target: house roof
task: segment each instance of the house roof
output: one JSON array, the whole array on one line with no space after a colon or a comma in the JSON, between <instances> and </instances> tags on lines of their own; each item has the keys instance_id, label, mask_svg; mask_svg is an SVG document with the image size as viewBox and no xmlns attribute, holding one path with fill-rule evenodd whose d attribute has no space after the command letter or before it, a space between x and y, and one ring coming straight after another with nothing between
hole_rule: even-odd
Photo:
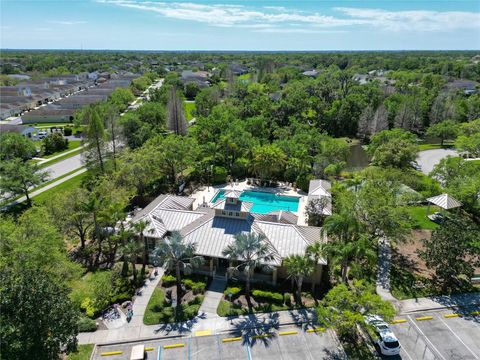
<instances>
[{"instance_id":1,"label":"house roof","mask_svg":"<svg viewBox=\"0 0 480 360\"><path fill-rule=\"evenodd\" d=\"M241 197L242 191L238 190L228 190L224 193L224 197L227 198L235 198L237 199Z\"/></svg>"},{"instance_id":2,"label":"house roof","mask_svg":"<svg viewBox=\"0 0 480 360\"><path fill-rule=\"evenodd\" d=\"M0 125L0 133L13 132L21 133L26 130L29 130L33 131L34 129L34 127L23 125L2 124L1 124Z\"/></svg>"},{"instance_id":3,"label":"house roof","mask_svg":"<svg viewBox=\"0 0 480 360\"><path fill-rule=\"evenodd\" d=\"M249 212L252 207L253 207L253 203L251 202L243 201L239 201L235 204L227 202L226 199L217 199L217 201L213 204L212 208L217 209L233 211Z\"/></svg>"},{"instance_id":4,"label":"house roof","mask_svg":"<svg viewBox=\"0 0 480 360\"><path fill-rule=\"evenodd\" d=\"M462 206L462 203L451 196L447 194L443 194L437 196L428 198L427 201L428 201L444 209L449 209L456 208Z\"/></svg>"},{"instance_id":5,"label":"house roof","mask_svg":"<svg viewBox=\"0 0 480 360\"><path fill-rule=\"evenodd\" d=\"M174 206L179 203L190 204L191 198L167 195L163 195L158 197L150 204L133 218L134 222L144 219L149 219L149 224L143 235L150 237L163 238L169 231L178 230L187 242L196 243L196 253L203 256L225 258L222 253L226 246L232 243L236 234L243 232L251 232L264 235L274 256L273 260L268 262L269 265L281 266L283 257L298 254L304 254L307 246L317 241L323 241L319 227L298 226L288 221L296 221L296 216L290 212L280 211L261 215L255 214L244 219L229 217L216 216L213 208L199 208L195 211L180 209L164 208ZM215 203L225 202L224 198ZM323 258L320 263L327 264Z\"/></svg>"},{"instance_id":6,"label":"house roof","mask_svg":"<svg viewBox=\"0 0 480 360\"><path fill-rule=\"evenodd\" d=\"M311 196L326 196L331 197L331 195L329 191L331 188L331 184L329 181L320 179L313 179L315 180L310 180L309 187L308 195Z\"/></svg>"}]
</instances>

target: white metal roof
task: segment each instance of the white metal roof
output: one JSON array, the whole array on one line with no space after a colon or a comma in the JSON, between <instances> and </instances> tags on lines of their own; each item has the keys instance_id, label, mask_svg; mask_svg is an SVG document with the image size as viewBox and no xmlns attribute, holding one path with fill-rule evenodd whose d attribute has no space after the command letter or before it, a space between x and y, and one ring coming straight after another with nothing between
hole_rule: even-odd
<instances>
[{"instance_id":1,"label":"white metal roof","mask_svg":"<svg viewBox=\"0 0 480 360\"><path fill-rule=\"evenodd\" d=\"M449 209L456 208L462 206L462 203L451 196L447 194L444 194L429 198L426 200L444 209Z\"/></svg>"}]
</instances>

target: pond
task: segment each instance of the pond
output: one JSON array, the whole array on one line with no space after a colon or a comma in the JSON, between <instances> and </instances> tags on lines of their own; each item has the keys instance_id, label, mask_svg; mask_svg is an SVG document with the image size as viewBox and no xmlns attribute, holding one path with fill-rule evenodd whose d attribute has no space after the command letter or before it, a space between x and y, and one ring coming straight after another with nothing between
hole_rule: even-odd
<instances>
[{"instance_id":1,"label":"pond","mask_svg":"<svg viewBox=\"0 0 480 360\"><path fill-rule=\"evenodd\" d=\"M346 170L351 171L355 171L360 170L368 166L370 161L369 157L364 149L361 144L356 144L351 146L350 147L350 152L349 156L347 160L347 165Z\"/></svg>"}]
</instances>

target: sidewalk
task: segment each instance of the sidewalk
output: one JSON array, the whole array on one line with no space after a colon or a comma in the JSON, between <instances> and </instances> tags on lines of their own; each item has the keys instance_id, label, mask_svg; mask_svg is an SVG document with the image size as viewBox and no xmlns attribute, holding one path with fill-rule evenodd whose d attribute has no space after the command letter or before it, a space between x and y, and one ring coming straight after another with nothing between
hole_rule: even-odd
<instances>
[{"instance_id":1,"label":"sidewalk","mask_svg":"<svg viewBox=\"0 0 480 360\"><path fill-rule=\"evenodd\" d=\"M215 277L209 287L205 294L205 296L199 311L202 320L195 323L192 328L192 333L195 334L199 332L204 335L210 335L216 327L216 322L222 319L217 313L217 309L219 304L222 299L224 290L225 290L227 282L225 278Z\"/></svg>"},{"instance_id":2,"label":"sidewalk","mask_svg":"<svg viewBox=\"0 0 480 360\"><path fill-rule=\"evenodd\" d=\"M390 279L391 257L391 247L389 241L385 238L381 238L378 242L378 270L376 286L376 291L379 296L384 300L392 302L395 307L397 300L391 293L390 290Z\"/></svg>"},{"instance_id":3,"label":"sidewalk","mask_svg":"<svg viewBox=\"0 0 480 360\"><path fill-rule=\"evenodd\" d=\"M78 152L81 148L82 149L86 147L86 145L81 145L81 146L65 152L63 152L55 156L48 158L40 158L43 159L36 164L39 165L40 165L51 161L69 154L74 152ZM39 159L38 157L37 159Z\"/></svg>"},{"instance_id":4,"label":"sidewalk","mask_svg":"<svg viewBox=\"0 0 480 360\"><path fill-rule=\"evenodd\" d=\"M397 300L398 310L398 314L404 314L421 311L436 310L453 307L480 306L480 292L472 293L448 295L435 296L424 298L401 300Z\"/></svg>"},{"instance_id":5,"label":"sidewalk","mask_svg":"<svg viewBox=\"0 0 480 360\"><path fill-rule=\"evenodd\" d=\"M194 329L196 325L201 323L201 328L209 334L214 334L231 331L239 332L254 328L267 328L272 327L277 328L282 325L295 325L304 328L312 328L316 320L315 309L302 309L300 310L282 311L278 312L255 314L229 318L218 317L212 318L206 318L200 315L192 320L182 323L132 326L109 330L100 330L90 333L80 333L77 338L80 344L96 343L95 344L118 341L132 341L151 338L159 338L167 336L185 336L194 335Z\"/></svg>"}]
</instances>

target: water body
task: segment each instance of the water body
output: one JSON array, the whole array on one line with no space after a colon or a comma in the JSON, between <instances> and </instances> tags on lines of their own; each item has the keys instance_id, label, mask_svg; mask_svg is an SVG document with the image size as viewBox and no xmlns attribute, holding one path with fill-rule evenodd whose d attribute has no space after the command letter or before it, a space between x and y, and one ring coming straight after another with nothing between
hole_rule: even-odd
<instances>
[{"instance_id":1,"label":"water body","mask_svg":"<svg viewBox=\"0 0 480 360\"><path fill-rule=\"evenodd\" d=\"M370 162L370 158L369 157L364 149L361 144L350 145L350 153L347 159L347 164L346 171L357 171L362 169L368 166Z\"/></svg>"}]
</instances>

